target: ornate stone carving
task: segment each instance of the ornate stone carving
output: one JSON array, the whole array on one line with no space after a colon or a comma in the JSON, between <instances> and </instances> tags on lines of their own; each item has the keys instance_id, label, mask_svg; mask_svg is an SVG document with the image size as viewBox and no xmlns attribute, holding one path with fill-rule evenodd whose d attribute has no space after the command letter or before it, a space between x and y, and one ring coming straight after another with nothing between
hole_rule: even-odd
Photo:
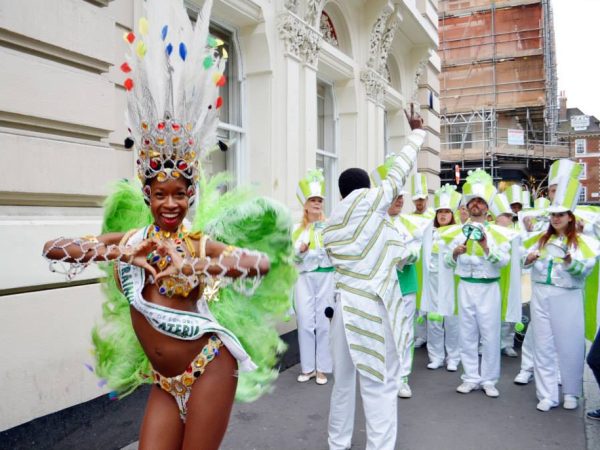
<instances>
[{"instance_id":1,"label":"ornate stone carving","mask_svg":"<svg viewBox=\"0 0 600 450\"><path fill-rule=\"evenodd\" d=\"M369 58L367 64L367 66L376 70L379 62L380 45L385 32L388 19L394 10L387 5L386 6L379 16L374 25L370 35L369 48Z\"/></svg>"},{"instance_id":2,"label":"ornate stone carving","mask_svg":"<svg viewBox=\"0 0 600 450\"><path fill-rule=\"evenodd\" d=\"M360 78L364 85L366 90L367 96L369 99L378 105L382 105L384 97L385 89L387 82L381 75L371 68L368 68L361 71Z\"/></svg>"},{"instance_id":3,"label":"ornate stone carving","mask_svg":"<svg viewBox=\"0 0 600 450\"><path fill-rule=\"evenodd\" d=\"M296 14L298 13L298 10L299 0L285 0L284 3L285 8L292 12Z\"/></svg>"},{"instance_id":4,"label":"ornate stone carving","mask_svg":"<svg viewBox=\"0 0 600 450\"><path fill-rule=\"evenodd\" d=\"M312 27L318 27L320 16L326 1L327 0L308 0L306 12L305 17L305 21Z\"/></svg>"},{"instance_id":5,"label":"ornate stone carving","mask_svg":"<svg viewBox=\"0 0 600 450\"><path fill-rule=\"evenodd\" d=\"M395 36L396 31L398 27L399 22L399 18L397 14L393 14L389 19L386 26L385 30L381 39L376 70L383 75L386 69L387 60L390 49Z\"/></svg>"},{"instance_id":6,"label":"ornate stone carving","mask_svg":"<svg viewBox=\"0 0 600 450\"><path fill-rule=\"evenodd\" d=\"M284 42L287 52L301 59L301 49L303 45L304 37L303 29L304 25L298 17L293 14L286 14L288 13L280 15L280 21L278 25L278 30L280 37Z\"/></svg>"},{"instance_id":7,"label":"ornate stone carving","mask_svg":"<svg viewBox=\"0 0 600 450\"><path fill-rule=\"evenodd\" d=\"M339 44L337 38L336 32L332 22L328 15L323 11L321 15L320 24L320 32L322 35L324 40L333 46L339 49Z\"/></svg>"},{"instance_id":8,"label":"ornate stone carving","mask_svg":"<svg viewBox=\"0 0 600 450\"><path fill-rule=\"evenodd\" d=\"M280 21L278 27L279 34L285 45L286 51L311 66L316 66L318 61L318 56L320 49L322 37L318 31L309 26L297 16L291 13L285 13L280 16Z\"/></svg>"},{"instance_id":9,"label":"ornate stone carving","mask_svg":"<svg viewBox=\"0 0 600 450\"><path fill-rule=\"evenodd\" d=\"M419 86L421 77L424 72L430 56L428 51L428 55L420 60L415 73L413 88L412 99L415 103L416 102L418 95Z\"/></svg>"}]
</instances>

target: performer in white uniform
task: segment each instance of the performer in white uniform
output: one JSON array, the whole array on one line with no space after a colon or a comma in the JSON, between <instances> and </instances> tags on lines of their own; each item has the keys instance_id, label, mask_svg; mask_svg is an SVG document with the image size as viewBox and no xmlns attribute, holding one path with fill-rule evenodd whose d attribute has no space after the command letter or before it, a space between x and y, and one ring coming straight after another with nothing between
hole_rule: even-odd
<instances>
[{"instance_id":1,"label":"performer in white uniform","mask_svg":"<svg viewBox=\"0 0 600 450\"><path fill-rule=\"evenodd\" d=\"M455 285L453 272L445 266L442 260L444 253L444 243L439 234L441 228L455 224L455 213L462 197L456 190L456 187L446 184L435 192L434 199L434 206L436 213L432 227L426 229L423 239L423 275L424 285L421 300L421 308L427 315L427 348L429 359L428 369L434 370L443 366L445 361L448 372L453 372L457 370L460 360L458 318L455 312ZM451 300L447 304L451 306L448 311L441 311L439 299L441 294L450 296Z\"/></svg>"},{"instance_id":2,"label":"performer in white uniform","mask_svg":"<svg viewBox=\"0 0 600 450\"><path fill-rule=\"evenodd\" d=\"M295 249L296 265L299 275L296 283L294 295L300 353L301 373L297 378L297 382L306 382L316 376L316 383L322 385L327 383L326 373L332 372L332 364L329 346L329 321L325 315L325 309L333 304L333 268L322 244L322 233L325 217L323 211L323 201L325 193L325 184L322 172L315 170L310 172L298 183L297 198L303 206L303 218L301 223L296 226L292 234Z\"/></svg>"},{"instance_id":3,"label":"performer in white uniform","mask_svg":"<svg viewBox=\"0 0 600 450\"><path fill-rule=\"evenodd\" d=\"M455 268L455 274L460 277L458 288L459 304L459 327L461 362L464 372L462 376L463 383L457 388L457 392L466 394L481 387L489 397L498 397L499 393L495 386L500 376L500 338L501 300L499 284L500 269L509 262L510 245L504 229L486 222L488 207L496 193L490 176L483 171L477 170L470 173L463 188L463 200L469 210L470 221L461 227L454 227L443 235L451 239L444 261L450 266ZM481 373L479 369L478 346L481 336L482 352Z\"/></svg>"},{"instance_id":4,"label":"performer in white uniform","mask_svg":"<svg viewBox=\"0 0 600 450\"><path fill-rule=\"evenodd\" d=\"M396 270L403 300L401 321L404 325L399 344L399 350L401 355L398 394L399 398L412 398L412 391L408 382L408 378L412 370L414 346L414 326L418 287L418 280L416 264L419 260L421 252L421 240L423 231L430 223L429 219L425 219L419 215L400 214L404 203L405 191L401 190L388 210L390 220L398 230L402 243L409 251L408 256ZM372 178L378 187L393 164L394 156L388 157L385 163L372 172Z\"/></svg>"},{"instance_id":5,"label":"performer in white uniform","mask_svg":"<svg viewBox=\"0 0 600 450\"><path fill-rule=\"evenodd\" d=\"M490 211L495 220L495 224L506 229L506 235L509 239L511 247L509 264L500 270L501 311L502 322L501 331L501 353L510 357L518 357L513 347L514 343L514 324L521 320L522 315L521 284L522 280L521 257L521 235L514 226L513 220L516 216L513 205L509 204L510 201L504 193L499 193L494 198L490 206ZM520 186L518 192L513 198L521 198Z\"/></svg>"},{"instance_id":6,"label":"performer in white uniform","mask_svg":"<svg viewBox=\"0 0 600 450\"><path fill-rule=\"evenodd\" d=\"M569 178L574 170L580 170L575 162L565 159L561 159L556 161L551 165L548 176L548 199L540 198L536 199L534 211L521 211L519 214L519 222L523 231L523 241L535 234L547 230L549 223L549 214L547 210L554 198L559 180L565 177ZM534 334L531 321L530 321L521 350L521 366L519 372L514 379L514 383L520 385L527 385L533 378L534 364L533 360L534 344ZM529 271L532 269L523 269Z\"/></svg>"},{"instance_id":7,"label":"performer in white uniform","mask_svg":"<svg viewBox=\"0 0 600 450\"><path fill-rule=\"evenodd\" d=\"M427 219L431 224L435 215L433 209L427 207L428 201L428 191L427 182L425 174L417 173L410 178L409 183L412 199L415 209L410 216L422 219ZM416 294L416 310L417 314L414 321L414 347L419 348L426 344L427 340L427 323L425 319L425 314L420 312L421 294L423 290L422 263L419 259L415 265L417 273L417 279L419 288Z\"/></svg>"},{"instance_id":8,"label":"performer in white uniform","mask_svg":"<svg viewBox=\"0 0 600 450\"><path fill-rule=\"evenodd\" d=\"M558 357L564 398L563 407L567 409L577 409L578 398L582 393L584 355L585 351L583 294L582 289L587 275L594 267L599 248L597 240L578 233L574 212L580 188L578 179L579 171L575 170L571 175L560 179L552 204L548 209L551 218L548 229L524 242L528 252L523 266L532 266L533 293L531 307L534 338L534 370L538 402L537 409L545 412L559 405L559 374L556 363Z\"/></svg>"},{"instance_id":9,"label":"performer in white uniform","mask_svg":"<svg viewBox=\"0 0 600 450\"><path fill-rule=\"evenodd\" d=\"M368 189L370 185L369 175L361 169L349 169L340 174L339 185L343 200L334 210L323 233L323 240L335 270L336 291L334 311L330 331L331 346L334 369L334 379L328 428L330 449L350 449L354 424L356 381L358 377L366 419L367 449L376 450L394 449L397 431L397 398L399 362L398 342L401 336L402 299L396 275L396 264L409 254L401 242L397 230L387 219L387 210L398 194L416 161L417 153L426 134L421 129L422 119L411 117L410 124L414 131L408 137L408 144L403 147L379 188Z\"/></svg>"},{"instance_id":10,"label":"performer in white uniform","mask_svg":"<svg viewBox=\"0 0 600 450\"><path fill-rule=\"evenodd\" d=\"M521 186L516 184L511 184L503 194L506 202L509 206L509 210L503 213L504 218L500 218L501 225L497 220L496 225L513 228L520 234L520 226L518 220L518 213L523 210L523 205L528 201L524 199L526 193L528 198L528 192L523 190ZM501 329L501 353L509 357L515 358L519 356L514 349L514 343L515 333L514 329L515 323L503 321ZM506 218L509 218L510 213L510 221L506 224ZM520 272L520 267L514 269Z\"/></svg>"}]
</instances>

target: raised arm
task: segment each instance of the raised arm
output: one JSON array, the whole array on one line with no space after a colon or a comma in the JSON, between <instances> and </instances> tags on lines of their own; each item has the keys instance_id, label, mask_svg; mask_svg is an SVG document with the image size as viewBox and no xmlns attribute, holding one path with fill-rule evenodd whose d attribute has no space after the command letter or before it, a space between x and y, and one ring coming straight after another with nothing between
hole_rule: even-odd
<instances>
[{"instance_id":1,"label":"raised arm","mask_svg":"<svg viewBox=\"0 0 600 450\"><path fill-rule=\"evenodd\" d=\"M378 211L387 210L396 197L404 185L417 160L417 155L425 139L426 133L422 128L423 122L422 118L417 114L415 114L411 104L411 115L405 112L412 131L407 138L407 143L398 152L393 165L390 169L386 178L382 181L381 186L384 192L384 197L378 206Z\"/></svg>"}]
</instances>

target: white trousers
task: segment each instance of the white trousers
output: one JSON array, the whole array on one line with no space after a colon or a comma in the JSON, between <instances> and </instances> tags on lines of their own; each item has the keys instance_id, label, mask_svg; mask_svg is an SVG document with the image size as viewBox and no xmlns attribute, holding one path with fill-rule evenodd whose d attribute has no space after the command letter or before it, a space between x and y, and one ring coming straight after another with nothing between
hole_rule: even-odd
<instances>
[{"instance_id":1,"label":"white trousers","mask_svg":"<svg viewBox=\"0 0 600 450\"><path fill-rule=\"evenodd\" d=\"M427 341L427 320L422 323L418 323L416 319L417 319L418 315L415 317L414 324L414 335L415 339L422 339L423 341Z\"/></svg>"},{"instance_id":2,"label":"white trousers","mask_svg":"<svg viewBox=\"0 0 600 450\"><path fill-rule=\"evenodd\" d=\"M330 329L331 352L333 357L334 383L331 398L328 431L328 441L330 450L350 449L355 416L356 379L358 374L361 396L366 420L367 450L394 450L397 432L397 382L399 367L398 357L386 310L381 301L379 315L384 318L386 349L386 383L377 382L360 374L356 369L351 358L344 328L341 304L337 301Z\"/></svg>"},{"instance_id":3,"label":"white trousers","mask_svg":"<svg viewBox=\"0 0 600 450\"><path fill-rule=\"evenodd\" d=\"M329 320L324 313L326 307L333 305L333 285L334 281L333 272L308 272L300 274L295 286L295 305L297 320L301 367L302 373L309 373L315 370L328 373L332 371L332 364L329 346Z\"/></svg>"},{"instance_id":4,"label":"white trousers","mask_svg":"<svg viewBox=\"0 0 600 450\"><path fill-rule=\"evenodd\" d=\"M583 300L581 289L568 289L536 283L533 288L531 305L534 330L534 373L536 388L536 394L539 400L546 399L551 401L556 406L559 402L559 373L556 363L557 356L562 382L563 394L568 395L580 396L582 392L585 348Z\"/></svg>"},{"instance_id":5,"label":"white trousers","mask_svg":"<svg viewBox=\"0 0 600 450\"><path fill-rule=\"evenodd\" d=\"M534 368L533 354L534 350L534 337L533 324L530 320L523 342L521 350L521 364L520 371L526 371L533 372Z\"/></svg>"},{"instance_id":6,"label":"white trousers","mask_svg":"<svg viewBox=\"0 0 600 450\"><path fill-rule=\"evenodd\" d=\"M459 339L461 362L464 372L461 377L463 381L481 385L495 385L500 377L500 336L501 314L501 301L499 285L497 282L489 283L473 283L461 280L458 287L459 305ZM482 347L481 370L479 372L478 345L481 339Z\"/></svg>"},{"instance_id":7,"label":"white trousers","mask_svg":"<svg viewBox=\"0 0 600 450\"><path fill-rule=\"evenodd\" d=\"M442 365L444 362L458 364L460 360L459 345L459 324L457 316L445 316L441 322L427 319L427 349L430 362ZM431 310L436 311L438 307L438 285L439 281L437 273L431 273L429 281L430 285L430 296Z\"/></svg>"},{"instance_id":8,"label":"white trousers","mask_svg":"<svg viewBox=\"0 0 600 450\"><path fill-rule=\"evenodd\" d=\"M514 348L514 340L515 334L514 327L514 323L510 322L502 322L501 329L501 349L510 348Z\"/></svg>"},{"instance_id":9,"label":"white trousers","mask_svg":"<svg viewBox=\"0 0 600 450\"><path fill-rule=\"evenodd\" d=\"M400 364L399 377L402 379L409 376L412 370L414 343L414 335L415 333L414 322L416 310L416 294L408 294L402 297L401 311L400 311L402 323L401 337L399 342Z\"/></svg>"}]
</instances>

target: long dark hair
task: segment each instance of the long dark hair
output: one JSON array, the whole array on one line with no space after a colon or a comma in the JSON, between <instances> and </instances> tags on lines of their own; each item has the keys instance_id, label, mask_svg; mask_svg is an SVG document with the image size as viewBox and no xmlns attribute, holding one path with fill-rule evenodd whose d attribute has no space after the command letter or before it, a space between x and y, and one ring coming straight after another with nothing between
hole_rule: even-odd
<instances>
[{"instance_id":1,"label":"long dark hair","mask_svg":"<svg viewBox=\"0 0 600 450\"><path fill-rule=\"evenodd\" d=\"M440 228L440 225L438 219L438 211L435 212L434 223L433 221L434 228ZM449 224L444 226L454 225L456 223L454 215L454 214L451 209L450 211L451 213L451 220Z\"/></svg>"},{"instance_id":2,"label":"long dark hair","mask_svg":"<svg viewBox=\"0 0 600 450\"><path fill-rule=\"evenodd\" d=\"M574 215L571 211L566 211L571 220L568 224L565 233L566 238L567 236L567 244L570 248L572 246L576 248L577 246L577 228L576 219ZM555 229L550 222L547 230L545 234L540 238L539 243L539 248L542 249L553 235L559 236Z\"/></svg>"}]
</instances>

